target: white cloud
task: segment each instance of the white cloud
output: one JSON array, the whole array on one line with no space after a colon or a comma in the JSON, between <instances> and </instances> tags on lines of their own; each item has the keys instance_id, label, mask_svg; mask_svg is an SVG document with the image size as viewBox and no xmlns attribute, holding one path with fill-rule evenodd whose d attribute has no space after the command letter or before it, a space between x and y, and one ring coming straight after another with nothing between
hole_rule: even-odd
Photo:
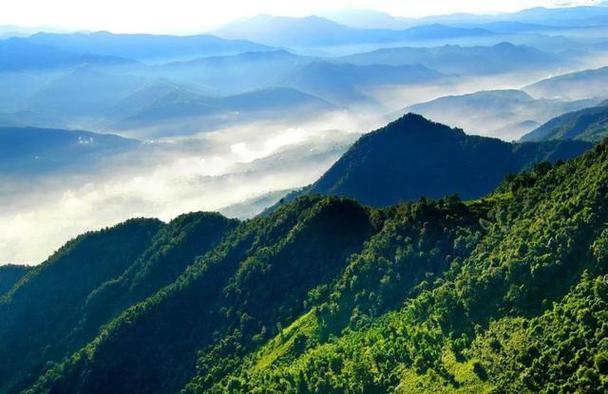
<instances>
[{"instance_id":1,"label":"white cloud","mask_svg":"<svg viewBox=\"0 0 608 394\"><path fill-rule=\"evenodd\" d=\"M270 192L306 185L317 179L339 156L356 136L328 129L339 125L342 130L358 130L364 123L343 112L302 124L298 128L286 123L272 123L254 124L224 129L203 135L195 141L174 141L175 147L143 152L143 159L131 158L126 164L120 161L101 172L69 179L64 173L54 180L47 179L44 184L17 185L14 193L0 194L0 241L0 264L9 263L38 264L68 240L86 231L113 225L132 217L157 217L166 221L180 214L192 211L214 211Z\"/></svg>"}]
</instances>

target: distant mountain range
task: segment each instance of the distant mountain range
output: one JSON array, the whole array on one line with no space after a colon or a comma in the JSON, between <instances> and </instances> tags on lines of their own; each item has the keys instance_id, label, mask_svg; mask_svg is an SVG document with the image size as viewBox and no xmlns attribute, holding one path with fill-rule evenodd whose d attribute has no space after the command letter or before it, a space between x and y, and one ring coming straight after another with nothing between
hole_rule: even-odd
<instances>
[{"instance_id":1,"label":"distant mountain range","mask_svg":"<svg viewBox=\"0 0 608 394\"><path fill-rule=\"evenodd\" d=\"M471 37L492 35L490 31L479 28L464 28L435 24L417 26L402 30L378 29L362 29L345 26L322 17L312 16L302 18L261 15L250 19L229 24L213 32L219 36L228 39L240 39L247 38L267 45L285 47L308 47L371 43L383 43L413 41L420 41L461 37Z\"/></svg>"},{"instance_id":2,"label":"distant mountain range","mask_svg":"<svg viewBox=\"0 0 608 394\"><path fill-rule=\"evenodd\" d=\"M557 141L519 144L503 142L497 139L467 135L461 130L430 121L419 115L408 114L380 129L363 136L314 184L288 197L288 201L298 195L334 195L351 198L373 206L386 206L400 202L416 200L422 197L439 198L456 193L464 199L473 199L484 195L498 186L505 177L544 161L566 160L579 155L593 145L585 142Z\"/></svg>"},{"instance_id":3,"label":"distant mountain range","mask_svg":"<svg viewBox=\"0 0 608 394\"><path fill-rule=\"evenodd\" d=\"M599 142L608 137L608 101L597 106L567 113L559 116L551 120L522 137L520 141L543 141L565 139L580 140L594 142Z\"/></svg>"},{"instance_id":4,"label":"distant mountain range","mask_svg":"<svg viewBox=\"0 0 608 394\"><path fill-rule=\"evenodd\" d=\"M534 129L548 120L565 112L576 110L587 107L597 102L593 100L563 101L555 99L535 99L523 91L519 90L496 90L492 91L482 91L469 94L442 97L429 102L417 104L406 108L403 112L414 112L443 123L450 124L463 128L470 133L479 134L501 138L508 141L518 139L524 134Z\"/></svg>"},{"instance_id":5,"label":"distant mountain range","mask_svg":"<svg viewBox=\"0 0 608 394\"><path fill-rule=\"evenodd\" d=\"M524 88L524 90L537 97L557 98L568 99L577 99L593 97L602 98L608 97L605 87L608 86L608 67L605 67L596 69L580 71L556 76L537 82Z\"/></svg>"},{"instance_id":6,"label":"distant mountain range","mask_svg":"<svg viewBox=\"0 0 608 394\"><path fill-rule=\"evenodd\" d=\"M115 34L107 32L95 32L91 33L38 33L26 39L30 43L43 45L70 52L121 57L138 60L157 61L163 60L207 56L235 54L248 51L258 51L270 49L266 46L243 40L227 40L210 35L181 36L138 34Z\"/></svg>"},{"instance_id":7,"label":"distant mountain range","mask_svg":"<svg viewBox=\"0 0 608 394\"><path fill-rule=\"evenodd\" d=\"M413 47L385 48L366 53L351 55L338 59L347 63L363 65L378 64L395 65L420 64L444 73L469 75L474 74L484 74L510 72L521 70L552 67L565 62L565 60L531 47L504 42L491 46L479 46L465 47L457 45L451 45L436 47Z\"/></svg>"},{"instance_id":8,"label":"distant mountain range","mask_svg":"<svg viewBox=\"0 0 608 394\"><path fill-rule=\"evenodd\" d=\"M11 38L6 40L0 40L0 72L28 71L37 70L53 70L82 65L111 66L129 64L134 62L126 58L122 58L114 56L91 54L81 51L72 52L61 48L35 43L31 39L23 38Z\"/></svg>"},{"instance_id":9,"label":"distant mountain range","mask_svg":"<svg viewBox=\"0 0 608 394\"><path fill-rule=\"evenodd\" d=\"M334 105L322 99L291 88L279 87L259 90L227 97L208 97L192 93L178 87L163 88L161 84L146 87L123 100L107 114L110 119L120 115L121 119L105 126L111 129L117 129L129 135L135 135L146 138L185 134L212 130L217 127L272 118L276 114L282 112L292 112L291 119L304 118L337 109Z\"/></svg>"},{"instance_id":10,"label":"distant mountain range","mask_svg":"<svg viewBox=\"0 0 608 394\"><path fill-rule=\"evenodd\" d=\"M598 6L552 7L553 8L537 7L511 13L501 13L489 15L479 15L468 13L459 13L431 16L420 18L411 18L395 16L373 10L347 10L330 12L321 14L331 20L348 26L361 28L392 29L404 29L416 25L438 23L451 24L459 26L482 26L493 31L520 31L525 25L525 30L541 30L546 28L606 25L606 17L608 17L608 8L600 3Z\"/></svg>"},{"instance_id":11,"label":"distant mountain range","mask_svg":"<svg viewBox=\"0 0 608 394\"><path fill-rule=\"evenodd\" d=\"M373 103L372 99L365 94L367 89L378 88L389 86L404 86L412 84L423 84L431 82L437 83L448 80L448 76L420 65L402 65L398 66L386 65L362 65L344 64L316 61L300 68L285 77L279 84L292 87L319 96L336 104L348 106L353 103Z\"/></svg>"}]
</instances>

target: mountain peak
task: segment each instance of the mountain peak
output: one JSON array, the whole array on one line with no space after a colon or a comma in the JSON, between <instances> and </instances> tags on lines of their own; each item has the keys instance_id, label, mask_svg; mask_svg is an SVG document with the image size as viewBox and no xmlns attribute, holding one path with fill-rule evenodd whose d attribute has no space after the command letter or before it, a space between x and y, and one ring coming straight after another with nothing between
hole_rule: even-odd
<instances>
[{"instance_id":1,"label":"mountain peak","mask_svg":"<svg viewBox=\"0 0 608 394\"><path fill-rule=\"evenodd\" d=\"M405 133L403 132L410 133L414 132L418 133L422 133L430 135L439 132L446 132L464 135L464 131L451 128L443 124L432 121L417 113L409 112L390 123L378 131L384 132Z\"/></svg>"}]
</instances>

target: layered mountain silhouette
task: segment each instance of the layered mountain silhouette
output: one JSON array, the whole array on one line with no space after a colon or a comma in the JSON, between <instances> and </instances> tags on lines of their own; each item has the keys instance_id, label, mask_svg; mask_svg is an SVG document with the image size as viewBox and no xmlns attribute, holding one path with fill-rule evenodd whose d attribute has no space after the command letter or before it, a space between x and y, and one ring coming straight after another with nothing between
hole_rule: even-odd
<instances>
[{"instance_id":1,"label":"layered mountain silhouette","mask_svg":"<svg viewBox=\"0 0 608 394\"><path fill-rule=\"evenodd\" d=\"M89 33L39 33L33 35L25 40L34 44L43 45L71 52L121 57L139 60L153 60L183 58L193 58L199 56L209 56L234 54L242 52L271 49L266 46L243 40L227 40L210 35L179 36L138 34L115 34L108 32L101 31Z\"/></svg>"},{"instance_id":2,"label":"layered mountain silhouette","mask_svg":"<svg viewBox=\"0 0 608 394\"><path fill-rule=\"evenodd\" d=\"M470 74L481 74L510 72L517 70L540 68L558 65L564 61L560 58L532 47L504 42L491 46L469 46L449 45L437 47L409 47L383 48L370 52L351 55L338 59L348 63L364 65L375 64L398 65L413 65L420 64L444 73L465 75Z\"/></svg>"},{"instance_id":3,"label":"layered mountain silhouette","mask_svg":"<svg viewBox=\"0 0 608 394\"><path fill-rule=\"evenodd\" d=\"M302 47L370 43L382 43L453 38L458 37L472 37L487 36L493 33L488 30L477 28L466 28L435 24L416 26L402 30L378 29L364 29L345 26L322 17L312 16L302 18L265 15L260 15L247 20L234 22L214 32L221 37L231 39L241 39L246 37L254 41L273 46L294 47Z\"/></svg>"}]
</instances>

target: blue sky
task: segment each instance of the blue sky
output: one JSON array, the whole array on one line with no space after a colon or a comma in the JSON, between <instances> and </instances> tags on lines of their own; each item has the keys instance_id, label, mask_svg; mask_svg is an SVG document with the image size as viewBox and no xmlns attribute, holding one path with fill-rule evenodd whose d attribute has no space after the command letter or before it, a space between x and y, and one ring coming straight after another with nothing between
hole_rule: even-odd
<instances>
[{"instance_id":1,"label":"blue sky","mask_svg":"<svg viewBox=\"0 0 608 394\"><path fill-rule=\"evenodd\" d=\"M515 11L536 6L556 6L598 3L596 0L427 0L249 0L50 0L2 0L2 10L0 14L0 24L8 24L32 27L39 26L51 26L72 29L107 30L118 32L186 33L202 32L219 26L231 20L249 17L260 14L303 16L326 11L332 11L349 8L360 9L372 9L402 16L423 16L458 12L491 13Z\"/></svg>"}]
</instances>

